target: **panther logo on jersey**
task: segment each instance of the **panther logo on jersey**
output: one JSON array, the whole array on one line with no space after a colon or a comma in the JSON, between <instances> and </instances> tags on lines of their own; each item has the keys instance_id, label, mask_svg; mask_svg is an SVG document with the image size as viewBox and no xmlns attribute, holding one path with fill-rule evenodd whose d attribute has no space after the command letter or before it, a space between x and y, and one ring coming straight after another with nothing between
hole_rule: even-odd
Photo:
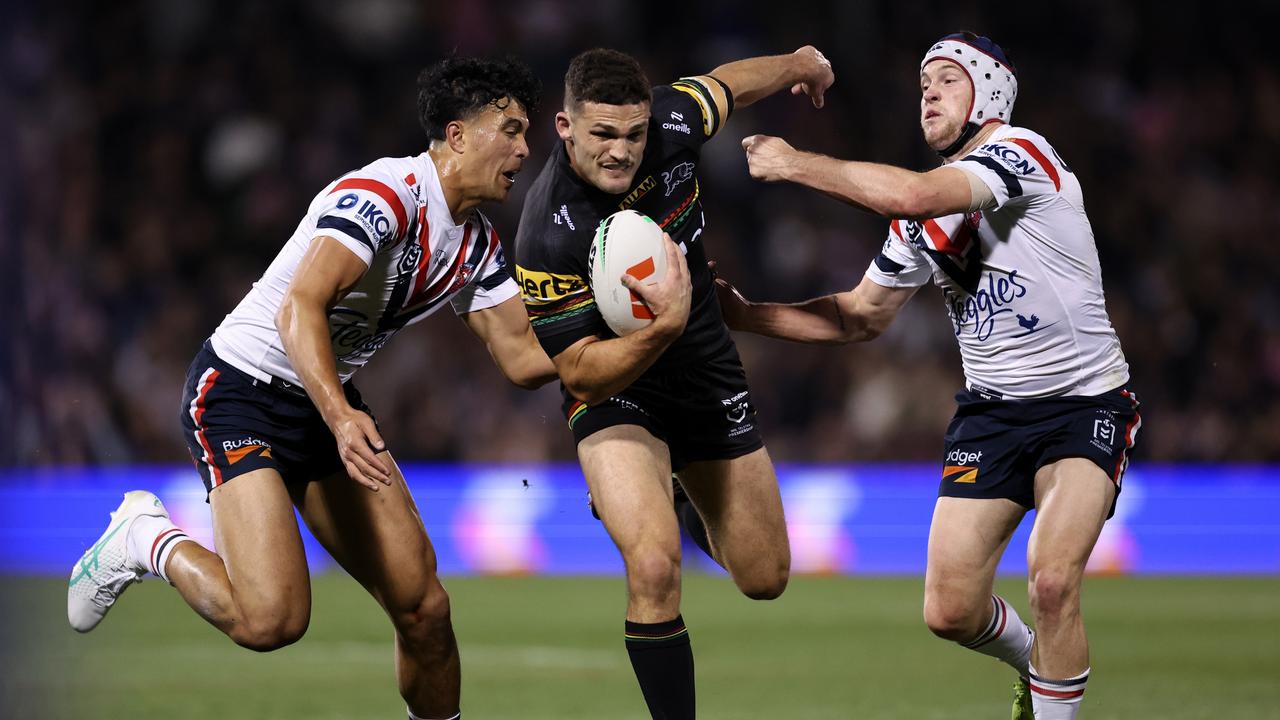
<instances>
[{"instance_id":1,"label":"panther logo on jersey","mask_svg":"<svg viewBox=\"0 0 1280 720\"><path fill-rule=\"evenodd\" d=\"M668 172L663 172L663 179L666 184L666 196L669 197L676 188L693 177L695 165L691 162L685 162L675 166Z\"/></svg>"}]
</instances>

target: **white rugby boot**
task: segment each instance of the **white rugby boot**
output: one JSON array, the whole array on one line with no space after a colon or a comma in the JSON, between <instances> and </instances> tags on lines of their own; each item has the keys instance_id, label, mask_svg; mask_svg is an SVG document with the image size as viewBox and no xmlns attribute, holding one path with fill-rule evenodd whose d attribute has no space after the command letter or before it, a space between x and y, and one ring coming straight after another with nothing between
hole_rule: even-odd
<instances>
[{"instance_id":1,"label":"white rugby boot","mask_svg":"<svg viewBox=\"0 0 1280 720\"><path fill-rule=\"evenodd\" d=\"M158 497L148 491L136 490L125 493L123 501L111 515L111 521L107 529L94 545L87 550L73 568L69 581L67 607L69 623L76 631L84 633L94 629L129 585L140 581L149 569L144 559L130 557L128 536L131 526L138 517L148 516L168 518L168 514Z\"/></svg>"}]
</instances>

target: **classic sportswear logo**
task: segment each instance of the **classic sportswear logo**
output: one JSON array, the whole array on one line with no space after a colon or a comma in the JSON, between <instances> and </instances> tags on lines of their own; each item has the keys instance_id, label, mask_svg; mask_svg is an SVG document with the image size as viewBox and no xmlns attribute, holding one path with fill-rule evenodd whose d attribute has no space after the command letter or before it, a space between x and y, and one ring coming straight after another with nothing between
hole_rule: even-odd
<instances>
[{"instance_id":1,"label":"classic sportswear logo","mask_svg":"<svg viewBox=\"0 0 1280 720\"><path fill-rule=\"evenodd\" d=\"M556 224L567 224L570 230L576 230L576 227L569 213L567 204L560 206L559 212L553 213L553 222Z\"/></svg>"},{"instance_id":2,"label":"classic sportswear logo","mask_svg":"<svg viewBox=\"0 0 1280 720\"><path fill-rule=\"evenodd\" d=\"M676 124L668 122L664 122L662 126L665 129L680 132L687 135L691 134L691 128L685 123Z\"/></svg>"}]
</instances>

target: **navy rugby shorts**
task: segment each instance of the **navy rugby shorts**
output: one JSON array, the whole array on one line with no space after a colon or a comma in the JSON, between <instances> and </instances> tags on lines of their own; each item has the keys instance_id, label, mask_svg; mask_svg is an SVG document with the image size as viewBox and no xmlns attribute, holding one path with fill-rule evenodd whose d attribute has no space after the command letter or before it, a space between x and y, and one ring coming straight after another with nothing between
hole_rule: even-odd
<instances>
[{"instance_id":1,"label":"navy rugby shorts","mask_svg":"<svg viewBox=\"0 0 1280 720\"><path fill-rule=\"evenodd\" d=\"M306 482L344 470L333 435L310 399L300 387L279 381L268 383L255 379L221 360L207 342L189 366L180 413L185 439L196 467L208 493L239 475L263 468L276 469L287 483ZM354 408L370 413L356 388L348 381L343 386L347 399Z\"/></svg>"},{"instance_id":2,"label":"navy rugby shorts","mask_svg":"<svg viewBox=\"0 0 1280 720\"><path fill-rule=\"evenodd\" d=\"M577 442L605 428L620 425L638 425L666 444L670 451L673 472L693 462L734 459L764 447L757 423L756 409L751 401L745 373L735 346L729 342L723 350L710 358L658 373L646 373L628 388L603 402L590 406L567 395L562 407Z\"/></svg>"},{"instance_id":3,"label":"navy rugby shorts","mask_svg":"<svg viewBox=\"0 0 1280 720\"><path fill-rule=\"evenodd\" d=\"M938 495L949 497L1010 499L1028 509L1034 508L1034 476L1038 469L1059 459L1078 457L1092 461L1114 481L1118 493L1141 423L1137 395L1122 388L1095 396L1073 396L1020 400L993 399L989 394L968 390L956 394L958 408L944 438L944 466Z\"/></svg>"}]
</instances>

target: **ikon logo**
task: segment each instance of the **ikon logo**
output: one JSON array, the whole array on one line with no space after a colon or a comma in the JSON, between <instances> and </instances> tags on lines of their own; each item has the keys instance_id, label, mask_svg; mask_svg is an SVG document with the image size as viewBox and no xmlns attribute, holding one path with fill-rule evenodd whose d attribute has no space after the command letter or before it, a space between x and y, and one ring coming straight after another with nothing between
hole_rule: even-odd
<instances>
[{"instance_id":1,"label":"ikon logo","mask_svg":"<svg viewBox=\"0 0 1280 720\"><path fill-rule=\"evenodd\" d=\"M652 256L626 270L626 274L638 280L642 280L654 274L655 266ZM640 297L631 291L631 305L633 317L640 319L655 319L653 313Z\"/></svg>"}]
</instances>

